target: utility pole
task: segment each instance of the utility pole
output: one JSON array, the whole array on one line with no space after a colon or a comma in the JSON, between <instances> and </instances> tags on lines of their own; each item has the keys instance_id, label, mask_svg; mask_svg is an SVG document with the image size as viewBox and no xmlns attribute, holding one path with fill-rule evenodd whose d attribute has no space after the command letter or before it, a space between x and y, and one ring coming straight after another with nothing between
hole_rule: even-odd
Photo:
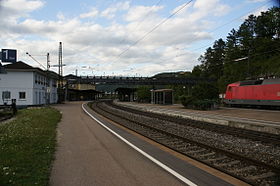
<instances>
[{"instance_id":1,"label":"utility pole","mask_svg":"<svg viewBox=\"0 0 280 186\"><path fill-rule=\"evenodd\" d=\"M47 53L47 70L49 70L50 66L50 64L49 53Z\"/></svg>"},{"instance_id":2,"label":"utility pole","mask_svg":"<svg viewBox=\"0 0 280 186\"><path fill-rule=\"evenodd\" d=\"M46 104L50 104L50 89L51 91L50 84L49 74L50 62L49 53L47 53L47 64L46 79L46 89L47 89L46 93L47 91L46 95L47 99L46 100Z\"/></svg>"},{"instance_id":3,"label":"utility pole","mask_svg":"<svg viewBox=\"0 0 280 186\"><path fill-rule=\"evenodd\" d=\"M62 68L62 42L59 42L59 56L58 60L59 74L61 77L63 75Z\"/></svg>"},{"instance_id":4,"label":"utility pole","mask_svg":"<svg viewBox=\"0 0 280 186\"><path fill-rule=\"evenodd\" d=\"M63 101L63 96L64 98L63 91L63 76L62 65L63 67L62 62L62 42L59 42L59 49L58 64L58 71L59 77L58 88L59 96L58 94L58 99L59 103L62 103Z\"/></svg>"},{"instance_id":5,"label":"utility pole","mask_svg":"<svg viewBox=\"0 0 280 186\"><path fill-rule=\"evenodd\" d=\"M56 65L52 65L49 67L58 67L58 77L59 75L57 84L58 88L57 86L58 96L58 103L62 103L65 99L66 101L67 94L66 96L67 91L67 87L65 84L65 91L66 91L64 94L63 89L63 66L67 66L64 64L62 64L62 42L59 42L59 46L58 59L58 64Z\"/></svg>"}]
</instances>

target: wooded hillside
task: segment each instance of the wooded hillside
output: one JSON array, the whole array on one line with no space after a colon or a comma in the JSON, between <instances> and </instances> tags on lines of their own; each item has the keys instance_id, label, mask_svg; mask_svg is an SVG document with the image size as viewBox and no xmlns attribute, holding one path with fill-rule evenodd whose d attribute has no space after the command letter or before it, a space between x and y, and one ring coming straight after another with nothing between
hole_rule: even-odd
<instances>
[{"instance_id":1,"label":"wooded hillside","mask_svg":"<svg viewBox=\"0 0 280 186\"><path fill-rule=\"evenodd\" d=\"M199 77L213 78L217 79L217 85L219 88L220 92L224 92L227 84L246 79L253 79L261 77L280 76L280 10L278 7L274 7L266 12L262 12L260 16L250 15L240 26L238 30L232 29L225 40L221 39L215 41L212 47L207 48L204 54L200 56L199 60L202 65L195 66L192 71L192 76Z\"/></svg>"}]
</instances>

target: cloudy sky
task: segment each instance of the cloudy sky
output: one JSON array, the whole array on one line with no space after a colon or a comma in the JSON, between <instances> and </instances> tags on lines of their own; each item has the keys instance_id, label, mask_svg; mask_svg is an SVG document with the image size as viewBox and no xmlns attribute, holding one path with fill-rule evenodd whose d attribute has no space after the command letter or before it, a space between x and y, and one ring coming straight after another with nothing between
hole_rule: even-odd
<instances>
[{"instance_id":1,"label":"cloudy sky","mask_svg":"<svg viewBox=\"0 0 280 186\"><path fill-rule=\"evenodd\" d=\"M63 52L64 74L75 74L76 68L79 75L95 75L150 76L160 72L182 71L192 70L193 66L199 64L197 59L216 39L225 38L232 28L237 28L249 14L258 14L273 6L272 1L266 0L186 0L87 0L0 0L0 48L18 49L18 59L30 65L39 67L39 65L24 53L28 52L42 64L46 65L46 54L50 52L51 65L58 64L58 52L59 42L63 42ZM50 70L57 71L53 66Z\"/></svg>"}]
</instances>

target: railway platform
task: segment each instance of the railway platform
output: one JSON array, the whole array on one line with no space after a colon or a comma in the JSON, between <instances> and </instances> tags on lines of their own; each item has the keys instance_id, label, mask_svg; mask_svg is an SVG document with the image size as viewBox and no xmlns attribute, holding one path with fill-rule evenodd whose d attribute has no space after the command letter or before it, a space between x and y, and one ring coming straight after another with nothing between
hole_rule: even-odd
<instances>
[{"instance_id":1,"label":"railway platform","mask_svg":"<svg viewBox=\"0 0 280 186\"><path fill-rule=\"evenodd\" d=\"M85 104L81 107L81 102L67 102L64 104L53 106L63 113L62 119L58 127L57 134L58 146L52 170L50 181L50 185L68 185L72 186L81 185L158 185L185 185L216 186L239 185L244 186L249 184L218 171L177 153L137 134L124 128L97 114Z\"/></svg>"},{"instance_id":2,"label":"railway platform","mask_svg":"<svg viewBox=\"0 0 280 186\"><path fill-rule=\"evenodd\" d=\"M146 104L133 102L124 102L114 101L115 104L144 111L169 115L179 117L212 123L216 124L251 130L269 133L276 134L280 134L280 110L266 110L256 109L234 108L228 108L222 107L218 109L206 111L194 110L184 108L181 104L169 105Z\"/></svg>"}]
</instances>

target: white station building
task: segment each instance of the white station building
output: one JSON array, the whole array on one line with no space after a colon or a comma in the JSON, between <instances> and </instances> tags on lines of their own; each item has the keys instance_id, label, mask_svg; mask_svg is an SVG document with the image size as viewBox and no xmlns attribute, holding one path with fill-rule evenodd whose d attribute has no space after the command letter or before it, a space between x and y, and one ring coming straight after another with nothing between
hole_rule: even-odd
<instances>
[{"instance_id":1,"label":"white station building","mask_svg":"<svg viewBox=\"0 0 280 186\"><path fill-rule=\"evenodd\" d=\"M24 106L39 105L57 103L58 99L57 90L57 82L58 76L55 72L49 71L47 72L39 68L33 67L23 62L20 61L15 63L9 64L3 66L6 72L4 73L0 73L0 105L7 104L11 104L13 98L16 100L16 106Z\"/></svg>"}]
</instances>

